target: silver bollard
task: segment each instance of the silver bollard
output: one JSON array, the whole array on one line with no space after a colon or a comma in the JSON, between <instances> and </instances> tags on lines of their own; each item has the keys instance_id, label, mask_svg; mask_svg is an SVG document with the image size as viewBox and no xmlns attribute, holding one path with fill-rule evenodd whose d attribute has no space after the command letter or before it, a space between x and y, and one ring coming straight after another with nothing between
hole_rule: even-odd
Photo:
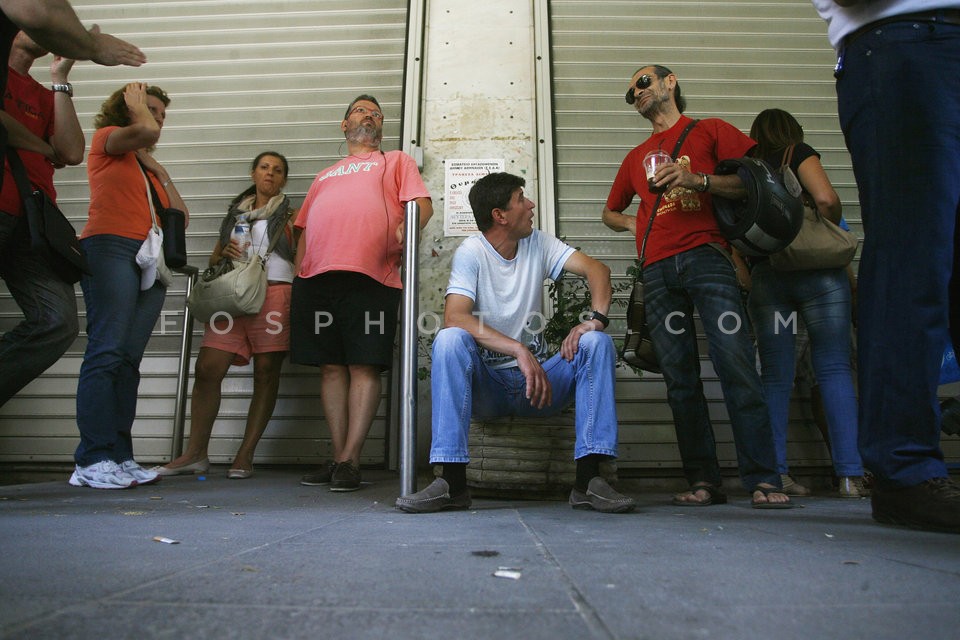
<instances>
[{"instance_id":1,"label":"silver bollard","mask_svg":"<svg viewBox=\"0 0 960 640\"><path fill-rule=\"evenodd\" d=\"M418 295L419 205L411 200L405 206L405 242L402 269L403 299L400 328L400 401L399 406L400 426L399 450L400 494L406 496L416 491L416 429L417 407L417 366L418 356L417 339Z\"/></svg>"},{"instance_id":2,"label":"silver bollard","mask_svg":"<svg viewBox=\"0 0 960 640\"><path fill-rule=\"evenodd\" d=\"M183 439L185 428L186 401L190 359L191 357L193 320L191 312L185 303L184 310L184 318L181 339L181 347L178 371L171 449L171 460L175 459L181 455L183 450ZM189 297L194 283L199 272L197 268L188 265L181 268L174 271L187 277L184 301Z\"/></svg>"}]
</instances>

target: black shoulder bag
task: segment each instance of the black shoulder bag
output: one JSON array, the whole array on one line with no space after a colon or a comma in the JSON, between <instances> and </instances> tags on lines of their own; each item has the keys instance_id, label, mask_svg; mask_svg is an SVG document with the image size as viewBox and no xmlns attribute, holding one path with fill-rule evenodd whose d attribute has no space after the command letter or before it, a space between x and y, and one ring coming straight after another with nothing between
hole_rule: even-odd
<instances>
[{"instance_id":1,"label":"black shoulder bag","mask_svg":"<svg viewBox=\"0 0 960 640\"><path fill-rule=\"evenodd\" d=\"M644 287L642 275L645 258L646 245L663 195L661 192L655 200L647 226L642 240L636 277L635 277L626 314L627 328L620 357L629 365L642 370L654 373L661 373L659 361L653 347L644 307ZM700 120L693 120L685 128L678 139L671 155L675 162L686 136Z\"/></svg>"},{"instance_id":2,"label":"black shoulder bag","mask_svg":"<svg viewBox=\"0 0 960 640\"><path fill-rule=\"evenodd\" d=\"M151 180L147 179L150 192L157 218L159 218L163 232L163 248L165 264L172 269L184 267L187 262L186 238L185 234L186 218L184 211L171 207L164 207ZM141 169L146 174L146 169L138 159Z\"/></svg>"},{"instance_id":3,"label":"black shoulder bag","mask_svg":"<svg viewBox=\"0 0 960 640\"><path fill-rule=\"evenodd\" d=\"M26 170L18 153L14 148L8 146L6 155L23 204L23 213L27 220L31 241L31 248L43 258L59 278L70 284L78 282L83 274L92 275L74 227L43 190L34 190L27 178Z\"/></svg>"}]
</instances>

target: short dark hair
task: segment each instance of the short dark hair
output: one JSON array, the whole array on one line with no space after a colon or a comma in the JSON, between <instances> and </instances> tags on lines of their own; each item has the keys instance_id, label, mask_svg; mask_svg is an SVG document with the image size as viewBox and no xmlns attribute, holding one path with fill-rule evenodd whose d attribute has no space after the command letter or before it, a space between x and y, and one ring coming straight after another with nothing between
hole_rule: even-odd
<instances>
[{"instance_id":1,"label":"short dark hair","mask_svg":"<svg viewBox=\"0 0 960 640\"><path fill-rule=\"evenodd\" d=\"M497 172L488 174L478 179L469 191L469 199L478 228L482 233L492 227L493 223L492 210L497 209L506 209L515 191L525 186L525 178L504 172Z\"/></svg>"},{"instance_id":2,"label":"short dark hair","mask_svg":"<svg viewBox=\"0 0 960 640\"><path fill-rule=\"evenodd\" d=\"M343 120L347 120L353 110L355 104L360 101L366 101L374 103L382 113L382 109L378 101L374 96L367 94L361 94L352 100L345 112Z\"/></svg>"},{"instance_id":3,"label":"short dark hair","mask_svg":"<svg viewBox=\"0 0 960 640\"><path fill-rule=\"evenodd\" d=\"M678 81L675 85L674 93L674 97L677 108L680 113L684 113L686 106L686 100L682 95L681 88ZM645 65L637 69L634 74L647 67L653 67L655 74L661 79L665 78L669 75L673 74L672 70L664 66L655 64L653 65Z\"/></svg>"}]
</instances>

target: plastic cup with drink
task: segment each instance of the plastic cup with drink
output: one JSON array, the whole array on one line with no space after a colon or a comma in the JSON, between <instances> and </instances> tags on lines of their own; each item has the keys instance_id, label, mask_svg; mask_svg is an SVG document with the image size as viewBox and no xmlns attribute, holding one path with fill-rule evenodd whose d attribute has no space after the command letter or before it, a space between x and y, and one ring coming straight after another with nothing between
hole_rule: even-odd
<instances>
[{"instance_id":1,"label":"plastic cup with drink","mask_svg":"<svg viewBox=\"0 0 960 640\"><path fill-rule=\"evenodd\" d=\"M650 191L654 193L661 193L666 190L666 186L657 186L655 175L658 169L666 164L673 163L672 157L666 152L659 149L647 153L643 161Z\"/></svg>"}]
</instances>

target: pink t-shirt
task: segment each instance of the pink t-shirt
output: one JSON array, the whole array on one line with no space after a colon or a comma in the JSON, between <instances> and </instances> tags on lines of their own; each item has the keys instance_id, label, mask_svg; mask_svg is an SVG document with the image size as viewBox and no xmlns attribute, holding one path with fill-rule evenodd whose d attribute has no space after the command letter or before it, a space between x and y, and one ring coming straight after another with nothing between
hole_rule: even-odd
<instances>
[{"instance_id":1,"label":"pink t-shirt","mask_svg":"<svg viewBox=\"0 0 960 640\"><path fill-rule=\"evenodd\" d=\"M396 237L396 229L404 221L404 204L417 198L430 197L412 157L400 151L379 152L361 157L351 155L319 173L308 191L295 224L304 230L304 252L298 276L305 278L332 271L346 271L362 273L389 287L401 289L400 266L402 248Z\"/></svg>"}]
</instances>

